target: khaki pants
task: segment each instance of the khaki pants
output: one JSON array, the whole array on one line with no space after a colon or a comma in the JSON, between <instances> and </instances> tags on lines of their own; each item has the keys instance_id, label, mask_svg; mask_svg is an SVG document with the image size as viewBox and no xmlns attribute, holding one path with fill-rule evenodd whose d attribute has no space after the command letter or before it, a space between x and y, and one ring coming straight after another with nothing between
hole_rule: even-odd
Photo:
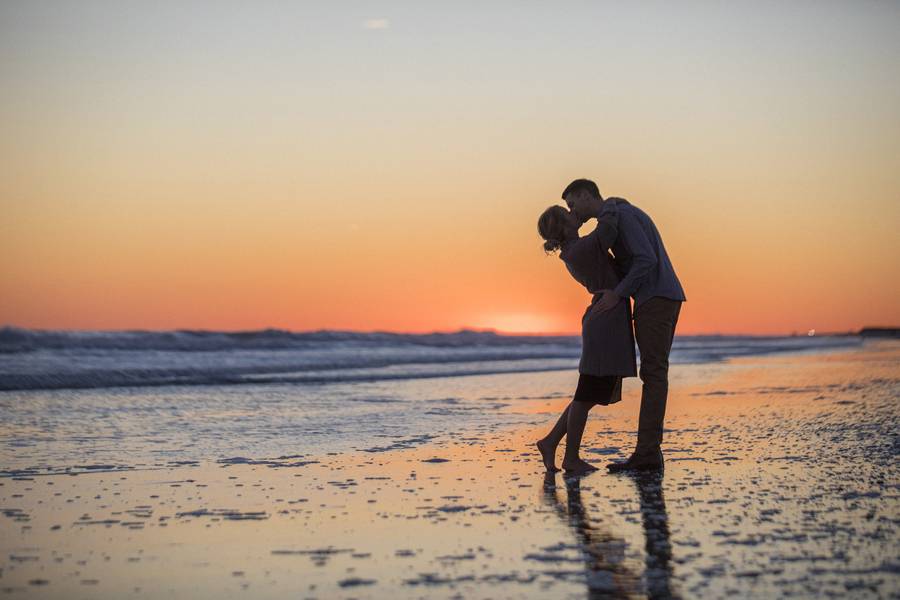
<instances>
[{"instance_id":1,"label":"khaki pants","mask_svg":"<svg viewBox=\"0 0 900 600\"><path fill-rule=\"evenodd\" d=\"M662 297L652 297L636 308L634 315L635 336L640 353L640 365L639 376L643 382L636 453L641 454L659 451L662 438L668 387L669 355L682 302Z\"/></svg>"}]
</instances>

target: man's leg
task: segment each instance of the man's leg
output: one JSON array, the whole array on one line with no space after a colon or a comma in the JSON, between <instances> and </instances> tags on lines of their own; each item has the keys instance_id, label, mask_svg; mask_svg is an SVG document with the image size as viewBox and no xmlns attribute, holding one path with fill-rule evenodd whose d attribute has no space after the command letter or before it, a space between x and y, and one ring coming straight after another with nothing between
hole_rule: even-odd
<instances>
[{"instance_id":1,"label":"man's leg","mask_svg":"<svg viewBox=\"0 0 900 600\"><path fill-rule=\"evenodd\" d=\"M668 390L668 377L669 355L682 302L660 297L653 297L636 308L634 317L635 335L640 353L640 377L643 382L636 451L625 463L613 463L607 467L612 471L622 470L638 466L661 466L662 457L660 449Z\"/></svg>"},{"instance_id":2,"label":"man's leg","mask_svg":"<svg viewBox=\"0 0 900 600\"><path fill-rule=\"evenodd\" d=\"M643 381L636 454L652 454L659 450L662 439L664 419L667 399L669 356L681 306L681 302L655 296L638 307L635 313L635 335L640 353L640 377Z\"/></svg>"}]
</instances>

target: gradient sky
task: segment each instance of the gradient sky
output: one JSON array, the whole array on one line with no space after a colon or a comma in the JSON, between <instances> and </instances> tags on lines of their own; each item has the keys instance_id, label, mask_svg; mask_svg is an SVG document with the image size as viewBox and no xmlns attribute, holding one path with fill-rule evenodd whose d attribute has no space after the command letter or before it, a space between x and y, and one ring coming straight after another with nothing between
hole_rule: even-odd
<instances>
[{"instance_id":1,"label":"gradient sky","mask_svg":"<svg viewBox=\"0 0 900 600\"><path fill-rule=\"evenodd\" d=\"M535 219L574 177L592 177L603 194L626 197L654 217L688 295L678 333L783 333L900 325L900 8L897 2L749 2L745 3L463 2L92 2L48 3L6 1L0 12L0 325L61 329L278 328L425 331L471 327L518 331L577 332L588 297L555 256L543 256Z\"/></svg>"}]
</instances>

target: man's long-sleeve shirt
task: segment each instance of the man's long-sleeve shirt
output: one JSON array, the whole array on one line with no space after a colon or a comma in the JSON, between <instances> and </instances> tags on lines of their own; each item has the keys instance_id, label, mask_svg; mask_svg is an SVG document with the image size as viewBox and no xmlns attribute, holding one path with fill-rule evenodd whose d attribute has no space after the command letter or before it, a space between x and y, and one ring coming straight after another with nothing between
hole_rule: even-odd
<instances>
[{"instance_id":1,"label":"man's long-sleeve shirt","mask_svg":"<svg viewBox=\"0 0 900 600\"><path fill-rule=\"evenodd\" d=\"M633 295L636 307L654 296L659 296L680 301L686 300L685 294L672 265L657 229L648 215L622 198L607 198L597 218L601 242L613 251L617 265L624 275L614 292L621 297Z\"/></svg>"}]
</instances>

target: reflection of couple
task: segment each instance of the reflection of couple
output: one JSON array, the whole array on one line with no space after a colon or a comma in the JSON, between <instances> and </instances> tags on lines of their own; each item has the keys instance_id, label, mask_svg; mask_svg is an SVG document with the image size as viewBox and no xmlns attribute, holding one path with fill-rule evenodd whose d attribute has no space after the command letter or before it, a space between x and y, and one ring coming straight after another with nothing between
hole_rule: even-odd
<instances>
[{"instance_id":1,"label":"reflection of couple","mask_svg":"<svg viewBox=\"0 0 900 600\"><path fill-rule=\"evenodd\" d=\"M585 582L588 588L588 597L629 597L639 593L639 577L624 563L625 540L602 525L602 519L590 519L581 498L580 477L565 478L567 501L564 506L557 495L555 478L551 472L545 475L543 498L572 529L585 562ZM671 571L671 549L667 514L662 487L662 472L648 473L634 472L632 479L638 491L646 551L644 579L645 589L648 598L666 598L677 597L670 588Z\"/></svg>"},{"instance_id":2,"label":"reflection of couple","mask_svg":"<svg viewBox=\"0 0 900 600\"><path fill-rule=\"evenodd\" d=\"M580 444L589 411L596 404L607 405L621 400L621 378L636 375L634 343L636 338L641 357L640 377L643 383L636 450L626 461L608 465L609 471L657 469L663 466L661 446L668 382L668 359L684 294L654 223L643 211L621 198L602 198L595 182L580 178L567 186L562 196L568 207L551 206L540 217L537 226L547 252L557 251L573 277L594 296L582 319L582 351L578 382L574 397L548 435L536 443L547 470L556 471L555 452L564 435L567 439L563 468L570 473L586 473L597 468L579 457ZM579 227L591 218L597 219L597 227L589 234L579 238ZM633 333L629 296L634 298Z\"/></svg>"}]
</instances>

